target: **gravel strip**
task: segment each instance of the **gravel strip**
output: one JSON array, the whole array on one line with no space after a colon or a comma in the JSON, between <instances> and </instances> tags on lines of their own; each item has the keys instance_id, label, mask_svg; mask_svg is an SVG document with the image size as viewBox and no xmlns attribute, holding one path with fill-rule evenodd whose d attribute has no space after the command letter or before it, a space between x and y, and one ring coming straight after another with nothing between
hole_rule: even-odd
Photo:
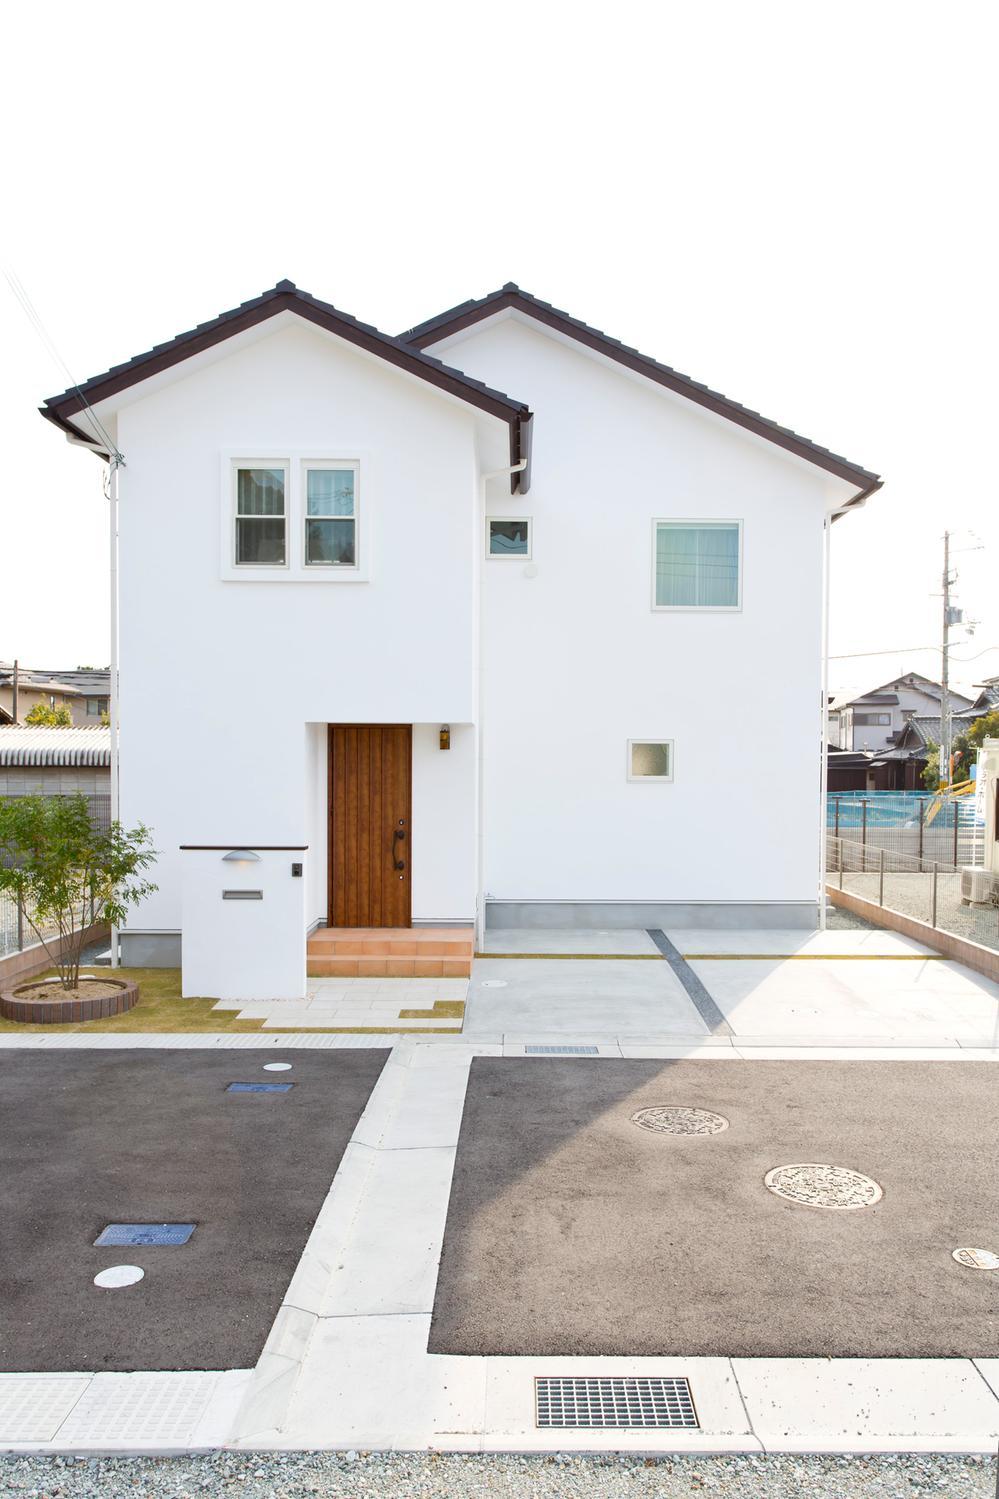
<instances>
[{"instance_id":1,"label":"gravel strip","mask_svg":"<svg viewBox=\"0 0 999 1499\"><path fill-rule=\"evenodd\" d=\"M143 1499L147 1496L193 1499L227 1493L251 1499L303 1499L307 1496L334 1496L338 1499L485 1499L494 1495L527 1499L679 1499L708 1494L727 1499L853 1499L910 1499L917 1494L937 1494L949 1499L992 1499L996 1492L996 1462L978 1457L894 1455L871 1457L748 1456L705 1458L576 1457L559 1454L541 1457L308 1453L274 1455L220 1453L199 1458L110 1458L0 1457L0 1493L32 1499Z\"/></svg>"}]
</instances>

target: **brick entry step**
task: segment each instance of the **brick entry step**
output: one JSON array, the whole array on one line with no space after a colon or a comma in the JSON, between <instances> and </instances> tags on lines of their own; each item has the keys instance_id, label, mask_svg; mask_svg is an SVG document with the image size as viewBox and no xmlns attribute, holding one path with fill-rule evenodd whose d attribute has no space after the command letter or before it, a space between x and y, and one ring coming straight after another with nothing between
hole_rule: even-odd
<instances>
[{"instance_id":1,"label":"brick entry step","mask_svg":"<svg viewBox=\"0 0 999 1499\"><path fill-rule=\"evenodd\" d=\"M307 947L307 973L314 977L470 977L474 947L474 931L470 927L389 928L318 928L309 939Z\"/></svg>"}]
</instances>

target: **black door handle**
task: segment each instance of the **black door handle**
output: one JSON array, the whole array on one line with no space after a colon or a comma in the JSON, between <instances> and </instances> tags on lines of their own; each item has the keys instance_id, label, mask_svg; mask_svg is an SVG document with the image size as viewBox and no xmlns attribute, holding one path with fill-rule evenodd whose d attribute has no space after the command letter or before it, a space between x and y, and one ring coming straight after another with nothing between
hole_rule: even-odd
<instances>
[{"instance_id":1,"label":"black door handle","mask_svg":"<svg viewBox=\"0 0 999 1499\"><path fill-rule=\"evenodd\" d=\"M393 866L395 870L400 871L405 869L405 863L397 857L398 844L405 839L405 834L404 830L400 828L395 828L393 835Z\"/></svg>"}]
</instances>

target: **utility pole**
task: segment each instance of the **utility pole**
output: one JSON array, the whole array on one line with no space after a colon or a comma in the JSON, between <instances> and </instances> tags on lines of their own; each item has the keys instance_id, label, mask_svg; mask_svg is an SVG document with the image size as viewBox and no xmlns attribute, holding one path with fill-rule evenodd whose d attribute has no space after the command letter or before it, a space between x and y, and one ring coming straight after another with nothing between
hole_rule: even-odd
<instances>
[{"instance_id":1,"label":"utility pole","mask_svg":"<svg viewBox=\"0 0 999 1499\"><path fill-rule=\"evenodd\" d=\"M12 692L12 720L14 725L18 724L19 665L16 658L13 663Z\"/></svg>"}]
</instances>

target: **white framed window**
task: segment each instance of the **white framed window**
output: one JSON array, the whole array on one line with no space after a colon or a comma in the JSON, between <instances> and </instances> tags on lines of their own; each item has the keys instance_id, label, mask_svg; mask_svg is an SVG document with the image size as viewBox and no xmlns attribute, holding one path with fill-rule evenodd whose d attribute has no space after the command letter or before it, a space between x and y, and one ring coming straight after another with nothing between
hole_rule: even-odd
<instances>
[{"instance_id":1,"label":"white framed window","mask_svg":"<svg viewBox=\"0 0 999 1499\"><path fill-rule=\"evenodd\" d=\"M233 563L235 567L286 568L288 564L288 540L287 515L289 464L272 460L250 461L235 460L233 464Z\"/></svg>"},{"instance_id":2,"label":"white framed window","mask_svg":"<svg viewBox=\"0 0 999 1499\"><path fill-rule=\"evenodd\" d=\"M219 564L222 581L323 585L368 583L371 578L371 544L372 496L378 493L377 455L346 441L336 447L325 445L261 445L252 449L223 448L220 452L221 472L220 507L221 541Z\"/></svg>"},{"instance_id":3,"label":"white framed window","mask_svg":"<svg viewBox=\"0 0 999 1499\"><path fill-rule=\"evenodd\" d=\"M86 700L86 716L100 716L109 712L109 699L106 697L88 697Z\"/></svg>"},{"instance_id":4,"label":"white framed window","mask_svg":"<svg viewBox=\"0 0 999 1499\"><path fill-rule=\"evenodd\" d=\"M490 558L517 558L528 561L531 557L532 535L532 524L530 518L522 517L511 518L501 517L486 517L486 555Z\"/></svg>"},{"instance_id":5,"label":"white framed window","mask_svg":"<svg viewBox=\"0 0 999 1499\"><path fill-rule=\"evenodd\" d=\"M627 777L630 782L672 782L674 778L674 741L654 739L629 739L627 743Z\"/></svg>"},{"instance_id":6,"label":"white framed window","mask_svg":"<svg viewBox=\"0 0 999 1499\"><path fill-rule=\"evenodd\" d=\"M303 563L308 568L358 569L359 561L358 509L359 465L355 463L309 460L303 463L304 516Z\"/></svg>"},{"instance_id":7,"label":"white framed window","mask_svg":"<svg viewBox=\"0 0 999 1499\"><path fill-rule=\"evenodd\" d=\"M701 610L734 612L742 608L742 522L738 520L709 520L655 519L653 523L653 561L652 604L653 610Z\"/></svg>"}]
</instances>

